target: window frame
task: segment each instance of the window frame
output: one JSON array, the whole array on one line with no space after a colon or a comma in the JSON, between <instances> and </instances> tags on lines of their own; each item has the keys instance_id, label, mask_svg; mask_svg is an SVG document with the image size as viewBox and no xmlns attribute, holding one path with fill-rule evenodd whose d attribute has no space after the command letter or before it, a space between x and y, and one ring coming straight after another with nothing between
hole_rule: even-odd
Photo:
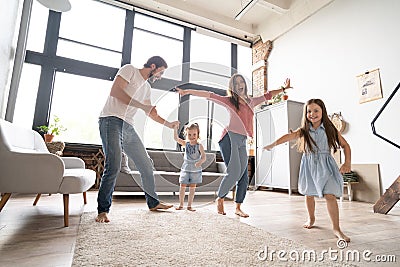
<instances>
[{"instance_id":1,"label":"window frame","mask_svg":"<svg viewBox=\"0 0 400 267\"><path fill-rule=\"evenodd\" d=\"M59 56L56 55L59 37L59 32L62 13L49 10L43 52L27 50L24 63L37 65L41 66L41 72L39 80L39 85L32 125L32 129L36 129L40 125L48 125L50 117L53 91L53 83L56 72L64 72L70 74L108 80L112 81L120 67L113 67L96 64ZM176 80L165 78L153 84L153 88L161 90L169 90L175 87L189 82L190 78L190 52L191 32L195 30L192 26L176 24L183 27L182 75L181 80ZM126 9L122 52L121 53L121 66L131 62L132 45L135 14L138 13L171 23L171 21L161 19L159 16L154 16L131 9ZM206 151L212 152L211 145L213 114L213 103L208 109L207 144ZM238 61L237 54L237 44L231 42L231 74L233 74L237 68ZM180 108L178 112L178 119L182 124L190 119L187 110ZM208 87L205 89L225 96L225 92L217 88ZM179 101L183 101L186 97L181 97ZM97 48L103 49L100 45Z\"/></svg>"}]
</instances>

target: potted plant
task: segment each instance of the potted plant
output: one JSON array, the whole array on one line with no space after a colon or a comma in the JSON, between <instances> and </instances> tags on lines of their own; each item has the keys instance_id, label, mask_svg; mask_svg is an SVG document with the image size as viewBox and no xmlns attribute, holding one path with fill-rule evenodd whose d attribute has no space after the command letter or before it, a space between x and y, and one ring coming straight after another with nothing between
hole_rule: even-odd
<instances>
[{"instance_id":1,"label":"potted plant","mask_svg":"<svg viewBox=\"0 0 400 267\"><path fill-rule=\"evenodd\" d=\"M250 157L251 156L255 156L255 153L253 145L254 145L254 140L253 138L249 138L248 140L247 138L247 143L249 147L248 152Z\"/></svg>"},{"instance_id":2,"label":"potted plant","mask_svg":"<svg viewBox=\"0 0 400 267\"><path fill-rule=\"evenodd\" d=\"M58 116L54 116L53 122L48 125L50 126L44 125L42 125L37 127L39 130L40 131L44 133L44 136L45 142L49 143L52 142L53 139L55 135L59 135L61 132L66 130L66 128L60 124L60 119Z\"/></svg>"},{"instance_id":3,"label":"potted plant","mask_svg":"<svg viewBox=\"0 0 400 267\"><path fill-rule=\"evenodd\" d=\"M283 92L282 92L278 94L277 94L272 97L270 101L272 103L270 104L275 104L281 102L282 100Z\"/></svg>"},{"instance_id":4,"label":"potted plant","mask_svg":"<svg viewBox=\"0 0 400 267\"><path fill-rule=\"evenodd\" d=\"M283 91L282 100L285 100L283 101L288 100L288 96L286 92L287 91Z\"/></svg>"},{"instance_id":5,"label":"potted plant","mask_svg":"<svg viewBox=\"0 0 400 267\"><path fill-rule=\"evenodd\" d=\"M272 105L273 104L279 103L288 99L288 96L286 92L284 91L272 97L270 101Z\"/></svg>"}]
</instances>

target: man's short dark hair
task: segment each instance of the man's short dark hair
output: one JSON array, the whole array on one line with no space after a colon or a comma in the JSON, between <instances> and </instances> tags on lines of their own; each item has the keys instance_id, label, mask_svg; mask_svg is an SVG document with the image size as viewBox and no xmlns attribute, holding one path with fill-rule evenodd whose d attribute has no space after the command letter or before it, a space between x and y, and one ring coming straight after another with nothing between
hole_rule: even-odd
<instances>
[{"instance_id":1,"label":"man's short dark hair","mask_svg":"<svg viewBox=\"0 0 400 267\"><path fill-rule=\"evenodd\" d=\"M150 58L149 58L147 62L144 65L145 68L150 68L152 64L155 64L156 68L163 67L168 68L168 66L166 62L162 57L158 56L154 56Z\"/></svg>"}]
</instances>

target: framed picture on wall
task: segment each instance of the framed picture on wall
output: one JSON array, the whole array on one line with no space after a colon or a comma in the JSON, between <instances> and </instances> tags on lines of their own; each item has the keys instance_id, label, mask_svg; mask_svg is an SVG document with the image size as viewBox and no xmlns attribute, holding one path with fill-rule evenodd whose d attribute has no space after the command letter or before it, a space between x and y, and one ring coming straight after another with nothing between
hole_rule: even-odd
<instances>
[{"instance_id":1,"label":"framed picture on wall","mask_svg":"<svg viewBox=\"0 0 400 267\"><path fill-rule=\"evenodd\" d=\"M357 76L358 86L359 102L360 104L382 98L382 92L380 76L379 69L377 69L372 71L368 71L362 74Z\"/></svg>"}]
</instances>

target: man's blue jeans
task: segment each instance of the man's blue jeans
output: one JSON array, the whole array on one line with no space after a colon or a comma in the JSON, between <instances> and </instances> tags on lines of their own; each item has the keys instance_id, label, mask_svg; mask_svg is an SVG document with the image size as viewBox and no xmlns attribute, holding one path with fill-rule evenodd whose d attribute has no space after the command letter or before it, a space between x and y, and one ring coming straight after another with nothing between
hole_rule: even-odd
<instances>
[{"instance_id":1,"label":"man's blue jeans","mask_svg":"<svg viewBox=\"0 0 400 267\"><path fill-rule=\"evenodd\" d=\"M142 188L145 194L147 204L149 208L155 208L159 203L158 197L155 192L155 188L153 170L153 165L140 138L137 134L133 126L116 117L110 116L112 117L101 117L99 120L99 127L103 150L105 157L105 166L101 181L97 199L98 203L98 213L109 212L112 201L112 196L118 173L119 173L121 165L121 157L122 148L127 156L134 162L141 176Z\"/></svg>"},{"instance_id":2,"label":"man's blue jeans","mask_svg":"<svg viewBox=\"0 0 400 267\"><path fill-rule=\"evenodd\" d=\"M243 203L244 199L246 195L248 184L248 159L246 145L247 138L246 136L231 132L228 132L219 142L220 150L225 164L227 168L227 174L222 180L217 194L219 198L224 198L229 192L233 187L236 183L236 196L235 203Z\"/></svg>"}]
</instances>

